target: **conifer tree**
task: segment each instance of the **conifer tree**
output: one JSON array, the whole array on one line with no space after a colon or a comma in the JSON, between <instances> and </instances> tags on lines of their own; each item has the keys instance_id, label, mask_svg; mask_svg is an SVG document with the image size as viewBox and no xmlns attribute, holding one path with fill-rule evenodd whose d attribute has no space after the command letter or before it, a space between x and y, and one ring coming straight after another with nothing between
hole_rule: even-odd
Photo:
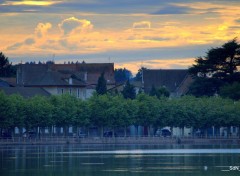
<instances>
[{"instance_id":1,"label":"conifer tree","mask_svg":"<svg viewBox=\"0 0 240 176\"><path fill-rule=\"evenodd\" d=\"M122 92L123 97L126 99L135 99L136 97L136 92L134 86L130 84L129 79L126 83Z\"/></svg>"},{"instance_id":2,"label":"conifer tree","mask_svg":"<svg viewBox=\"0 0 240 176\"><path fill-rule=\"evenodd\" d=\"M102 95L107 93L106 79L104 77L104 73L102 73L98 80L98 83L96 87L96 91L98 95Z\"/></svg>"}]
</instances>

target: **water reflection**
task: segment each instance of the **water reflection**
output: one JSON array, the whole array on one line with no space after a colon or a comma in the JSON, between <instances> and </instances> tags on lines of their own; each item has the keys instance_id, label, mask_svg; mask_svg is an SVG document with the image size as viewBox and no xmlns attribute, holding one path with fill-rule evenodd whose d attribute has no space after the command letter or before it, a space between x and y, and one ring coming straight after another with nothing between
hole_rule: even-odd
<instances>
[{"instance_id":1,"label":"water reflection","mask_svg":"<svg viewBox=\"0 0 240 176\"><path fill-rule=\"evenodd\" d=\"M91 175L95 176L106 175L122 175L126 176L131 175L137 175L152 176L164 174L169 175L175 175L179 176L184 175L225 175L227 171L229 175L240 174L238 170L225 171L230 169L229 166L240 166L239 154L240 150L237 146L195 146L165 146L133 145L121 146L109 145L105 146L99 145L94 146L88 145L83 146L79 145L67 145L63 146L2 146L0 149L0 176L10 175L57 175L61 176L66 175Z\"/></svg>"}]
</instances>

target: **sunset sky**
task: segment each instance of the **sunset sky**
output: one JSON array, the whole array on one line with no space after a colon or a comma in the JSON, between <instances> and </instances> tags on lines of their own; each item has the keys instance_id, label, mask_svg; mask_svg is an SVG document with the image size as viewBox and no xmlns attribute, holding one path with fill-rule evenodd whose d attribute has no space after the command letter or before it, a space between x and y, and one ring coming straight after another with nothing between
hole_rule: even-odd
<instances>
[{"instance_id":1,"label":"sunset sky","mask_svg":"<svg viewBox=\"0 0 240 176\"><path fill-rule=\"evenodd\" d=\"M131 70L135 73L142 66L149 68L188 68L193 62L195 57L204 55L209 48L218 46L236 37L240 37L240 0L203 0L199 1L193 0L37 0L33 1L29 0L0 0L0 20L1 24L0 31L1 40L0 45L0 51L10 58L10 62L17 63L31 61L45 61L54 59L55 62L62 63L65 61L94 62L114 62L116 67L125 67Z\"/></svg>"}]
</instances>

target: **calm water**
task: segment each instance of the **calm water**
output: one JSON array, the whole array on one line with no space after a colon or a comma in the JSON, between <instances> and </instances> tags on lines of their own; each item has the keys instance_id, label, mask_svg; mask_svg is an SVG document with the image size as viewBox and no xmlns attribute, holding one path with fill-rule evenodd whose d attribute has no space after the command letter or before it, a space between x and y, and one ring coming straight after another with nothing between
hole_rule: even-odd
<instances>
[{"instance_id":1,"label":"calm water","mask_svg":"<svg viewBox=\"0 0 240 176\"><path fill-rule=\"evenodd\" d=\"M73 176L99 176L106 175L113 176L118 175L129 176L142 175L146 176L173 175L179 176L186 175L240 175L240 168L230 166L240 166L240 150L238 146L206 146L175 145L163 146L125 145L119 146L109 145L105 146L99 145L94 146L69 145L63 146L4 146L0 147L0 176L13 176L17 175L32 176L44 175L45 176L66 176L64 175Z\"/></svg>"}]
</instances>

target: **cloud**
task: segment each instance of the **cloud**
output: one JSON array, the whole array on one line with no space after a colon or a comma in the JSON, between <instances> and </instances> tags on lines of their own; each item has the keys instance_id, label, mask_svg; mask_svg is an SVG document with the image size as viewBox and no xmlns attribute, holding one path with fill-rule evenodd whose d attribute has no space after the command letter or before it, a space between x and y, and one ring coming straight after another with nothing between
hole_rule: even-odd
<instances>
[{"instance_id":1,"label":"cloud","mask_svg":"<svg viewBox=\"0 0 240 176\"><path fill-rule=\"evenodd\" d=\"M14 1L5 1L4 3L0 4L0 5L5 6L48 6L59 3L62 1L49 1L37 0L39 1L35 0L36 1L29 0L25 0L21 1L18 0Z\"/></svg>"},{"instance_id":2,"label":"cloud","mask_svg":"<svg viewBox=\"0 0 240 176\"><path fill-rule=\"evenodd\" d=\"M21 46L26 45L31 45L35 43L35 40L32 38L27 38L26 40L22 42L18 42L8 47L7 46L7 50L15 50L20 48Z\"/></svg>"},{"instance_id":3,"label":"cloud","mask_svg":"<svg viewBox=\"0 0 240 176\"><path fill-rule=\"evenodd\" d=\"M24 43L24 44L29 45L31 45L35 43L35 40L33 38L29 38L25 40Z\"/></svg>"},{"instance_id":4,"label":"cloud","mask_svg":"<svg viewBox=\"0 0 240 176\"><path fill-rule=\"evenodd\" d=\"M193 11L193 9L188 7L178 6L170 5L168 5L161 8L161 9L153 13L154 14L158 14L156 15L161 14L187 14L191 12L189 11Z\"/></svg>"},{"instance_id":5,"label":"cloud","mask_svg":"<svg viewBox=\"0 0 240 176\"><path fill-rule=\"evenodd\" d=\"M42 23L39 23L35 29L35 35L40 38L42 38L49 30L49 29L53 28L52 27L51 23L44 23L46 24Z\"/></svg>"},{"instance_id":6,"label":"cloud","mask_svg":"<svg viewBox=\"0 0 240 176\"><path fill-rule=\"evenodd\" d=\"M180 59L164 60L160 59L144 61L139 61L120 63L115 63L115 68L126 68L132 71L134 75L135 74L136 74L139 68L143 67L142 66L147 68L150 69L186 69L194 63L194 58L184 58Z\"/></svg>"},{"instance_id":7,"label":"cloud","mask_svg":"<svg viewBox=\"0 0 240 176\"><path fill-rule=\"evenodd\" d=\"M58 25L61 31L66 35L67 35L73 32L85 32L90 31L93 27L93 26L90 21L89 21L85 19L78 19L74 17L69 17L71 18L68 18L64 20L59 24Z\"/></svg>"},{"instance_id":8,"label":"cloud","mask_svg":"<svg viewBox=\"0 0 240 176\"><path fill-rule=\"evenodd\" d=\"M16 43L8 47L7 46L7 50L15 50L19 48L24 44L20 42L18 43Z\"/></svg>"},{"instance_id":9,"label":"cloud","mask_svg":"<svg viewBox=\"0 0 240 176\"><path fill-rule=\"evenodd\" d=\"M151 27L151 22L147 21L139 21L141 22L137 22L133 23L133 28L136 29L150 29Z\"/></svg>"},{"instance_id":10,"label":"cloud","mask_svg":"<svg viewBox=\"0 0 240 176\"><path fill-rule=\"evenodd\" d=\"M238 19L235 20L236 23L240 23L240 18Z\"/></svg>"}]
</instances>

